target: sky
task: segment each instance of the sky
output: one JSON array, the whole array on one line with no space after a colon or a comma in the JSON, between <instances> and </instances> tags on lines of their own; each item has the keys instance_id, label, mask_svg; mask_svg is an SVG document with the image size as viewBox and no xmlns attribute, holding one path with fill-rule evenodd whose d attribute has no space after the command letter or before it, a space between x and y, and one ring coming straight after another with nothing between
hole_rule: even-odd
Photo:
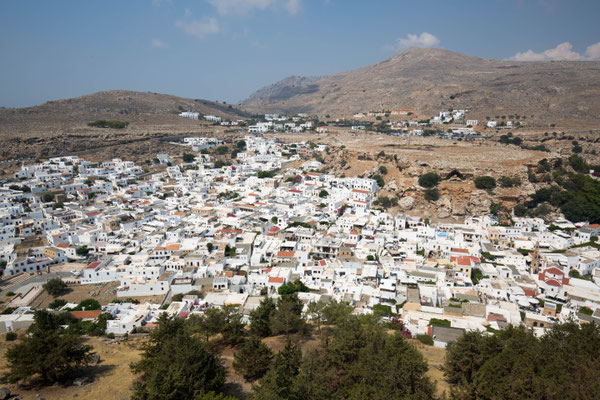
<instances>
[{"instance_id":1,"label":"sky","mask_svg":"<svg viewBox=\"0 0 600 400\"><path fill-rule=\"evenodd\" d=\"M0 6L0 107L24 107L62 98L74 97L103 90L122 89L147 91L236 103L260 88L291 75L318 76L350 70L381 61L408 47L436 47L484 58L526 61L551 60L600 60L600 0L240 0L1 0Z\"/></svg>"}]
</instances>

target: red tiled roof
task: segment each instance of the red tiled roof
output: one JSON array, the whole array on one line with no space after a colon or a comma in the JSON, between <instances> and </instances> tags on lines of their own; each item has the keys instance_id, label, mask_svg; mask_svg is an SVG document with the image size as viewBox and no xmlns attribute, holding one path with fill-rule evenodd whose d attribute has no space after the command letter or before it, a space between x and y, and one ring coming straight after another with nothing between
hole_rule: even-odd
<instances>
[{"instance_id":1,"label":"red tiled roof","mask_svg":"<svg viewBox=\"0 0 600 400\"><path fill-rule=\"evenodd\" d=\"M278 251L277 256L278 257L294 257L295 254L294 251Z\"/></svg>"},{"instance_id":2,"label":"red tiled roof","mask_svg":"<svg viewBox=\"0 0 600 400\"><path fill-rule=\"evenodd\" d=\"M545 283L551 286L558 287L562 286L560 285L562 284L558 281L554 279L549 279L545 281Z\"/></svg>"},{"instance_id":3,"label":"red tiled roof","mask_svg":"<svg viewBox=\"0 0 600 400\"><path fill-rule=\"evenodd\" d=\"M284 283L284 278L280 277L269 277L269 283Z\"/></svg>"},{"instance_id":4,"label":"red tiled roof","mask_svg":"<svg viewBox=\"0 0 600 400\"><path fill-rule=\"evenodd\" d=\"M466 249L458 248L453 248L452 247L451 252L461 253L465 253L467 254L470 252Z\"/></svg>"},{"instance_id":5,"label":"red tiled roof","mask_svg":"<svg viewBox=\"0 0 600 400\"><path fill-rule=\"evenodd\" d=\"M96 261L92 263L87 266L86 269L94 269L98 267L101 263L100 261Z\"/></svg>"},{"instance_id":6,"label":"red tiled roof","mask_svg":"<svg viewBox=\"0 0 600 400\"><path fill-rule=\"evenodd\" d=\"M71 311L70 313L74 318L79 319L95 319L99 317L102 312L101 310L93 310L91 311Z\"/></svg>"}]
</instances>

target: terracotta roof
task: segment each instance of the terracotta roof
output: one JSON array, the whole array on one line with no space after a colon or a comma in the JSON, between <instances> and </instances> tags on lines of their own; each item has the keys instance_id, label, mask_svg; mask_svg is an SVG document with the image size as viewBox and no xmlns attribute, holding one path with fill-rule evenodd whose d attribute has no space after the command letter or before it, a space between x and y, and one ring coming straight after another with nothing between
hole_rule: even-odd
<instances>
[{"instance_id":1,"label":"terracotta roof","mask_svg":"<svg viewBox=\"0 0 600 400\"><path fill-rule=\"evenodd\" d=\"M551 286L558 287L562 286L560 285L562 284L558 281L554 279L549 279L545 281L545 283Z\"/></svg>"},{"instance_id":2,"label":"terracotta roof","mask_svg":"<svg viewBox=\"0 0 600 400\"><path fill-rule=\"evenodd\" d=\"M63 248L67 248L70 246L67 244L62 243L60 244L59 244L55 247Z\"/></svg>"},{"instance_id":3,"label":"terracotta roof","mask_svg":"<svg viewBox=\"0 0 600 400\"><path fill-rule=\"evenodd\" d=\"M278 257L294 257L295 254L294 251L278 251L277 256Z\"/></svg>"},{"instance_id":4,"label":"terracotta roof","mask_svg":"<svg viewBox=\"0 0 600 400\"><path fill-rule=\"evenodd\" d=\"M465 253L467 254L470 252L466 249L458 248L453 248L452 247L451 252L461 253Z\"/></svg>"},{"instance_id":5,"label":"terracotta roof","mask_svg":"<svg viewBox=\"0 0 600 400\"><path fill-rule=\"evenodd\" d=\"M181 245L179 244L168 244L165 249L169 251L176 251L180 249Z\"/></svg>"},{"instance_id":6,"label":"terracotta roof","mask_svg":"<svg viewBox=\"0 0 600 400\"><path fill-rule=\"evenodd\" d=\"M71 311L70 313L74 318L79 319L95 319L99 317L102 312L101 310L93 310L91 311Z\"/></svg>"},{"instance_id":7,"label":"terracotta roof","mask_svg":"<svg viewBox=\"0 0 600 400\"><path fill-rule=\"evenodd\" d=\"M100 261L96 261L92 263L87 266L86 269L94 269L98 267L101 263Z\"/></svg>"},{"instance_id":8,"label":"terracotta roof","mask_svg":"<svg viewBox=\"0 0 600 400\"><path fill-rule=\"evenodd\" d=\"M284 283L284 278L280 277L269 277L269 283Z\"/></svg>"},{"instance_id":9,"label":"terracotta roof","mask_svg":"<svg viewBox=\"0 0 600 400\"><path fill-rule=\"evenodd\" d=\"M564 276L564 272L561 270L555 267L551 267L549 268L544 270L543 273L547 273L555 275L560 275Z\"/></svg>"}]
</instances>

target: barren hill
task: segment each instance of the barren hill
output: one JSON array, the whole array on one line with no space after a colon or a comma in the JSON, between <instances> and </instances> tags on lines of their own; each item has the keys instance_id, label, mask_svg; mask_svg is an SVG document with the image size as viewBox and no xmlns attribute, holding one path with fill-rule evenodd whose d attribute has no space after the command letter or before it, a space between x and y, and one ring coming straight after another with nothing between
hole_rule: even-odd
<instances>
[{"instance_id":1,"label":"barren hill","mask_svg":"<svg viewBox=\"0 0 600 400\"><path fill-rule=\"evenodd\" d=\"M10 109L0 109L0 135L4 137L19 134L45 134L36 130L36 124L43 124L48 131L64 128L71 128L75 125L88 123L97 119L118 120L129 122L134 128L138 124L143 124L156 117L166 118L165 123L182 120L176 115L182 111L195 111L205 114L212 114L228 118L243 118L249 115L232 106L201 99L190 99L164 94L118 90L95 93L74 98L51 101L33 107ZM160 121L156 121L160 127Z\"/></svg>"},{"instance_id":2,"label":"barren hill","mask_svg":"<svg viewBox=\"0 0 600 400\"><path fill-rule=\"evenodd\" d=\"M348 116L354 113L375 110L392 110L400 108L412 108L417 114L430 115L446 109L470 109L470 118L483 119L487 116L493 118L497 115L515 115L526 116L529 123L544 126L553 123L566 126L590 126L600 122L600 62L526 62L487 60L439 49L427 49L411 48L396 54L384 61L358 69L319 78L290 77L258 91L240 103L246 109L256 112L306 112L316 115Z\"/></svg>"},{"instance_id":3,"label":"barren hill","mask_svg":"<svg viewBox=\"0 0 600 400\"><path fill-rule=\"evenodd\" d=\"M201 122L180 117L176 114L184 110L216 115L230 119L242 119L250 116L233 106L200 99L190 99L164 94L118 90L95 93L75 98L52 101L33 107L9 109L0 109L0 138L3 144L0 154L0 159L10 159L18 157L30 157L47 156L99 147L103 145L124 143L158 136L188 132L198 132L207 127ZM88 123L99 119L124 121L129 123L126 129L108 129L88 127Z\"/></svg>"}]
</instances>

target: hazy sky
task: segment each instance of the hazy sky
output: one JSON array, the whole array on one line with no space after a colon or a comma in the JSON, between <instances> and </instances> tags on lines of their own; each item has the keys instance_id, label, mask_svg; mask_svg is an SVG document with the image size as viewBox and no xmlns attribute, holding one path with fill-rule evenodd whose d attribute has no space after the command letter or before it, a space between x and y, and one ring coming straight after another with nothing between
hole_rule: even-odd
<instances>
[{"instance_id":1,"label":"hazy sky","mask_svg":"<svg viewBox=\"0 0 600 400\"><path fill-rule=\"evenodd\" d=\"M0 106L18 107L38 104L48 100L77 96L102 90L123 89L168 93L186 97L236 102L262 87L290 75L323 75L356 68L380 61L409 46L439 47L484 58L530 60L563 59L589 60L600 59L600 0L251 0L64 0L0 0Z\"/></svg>"}]
</instances>

